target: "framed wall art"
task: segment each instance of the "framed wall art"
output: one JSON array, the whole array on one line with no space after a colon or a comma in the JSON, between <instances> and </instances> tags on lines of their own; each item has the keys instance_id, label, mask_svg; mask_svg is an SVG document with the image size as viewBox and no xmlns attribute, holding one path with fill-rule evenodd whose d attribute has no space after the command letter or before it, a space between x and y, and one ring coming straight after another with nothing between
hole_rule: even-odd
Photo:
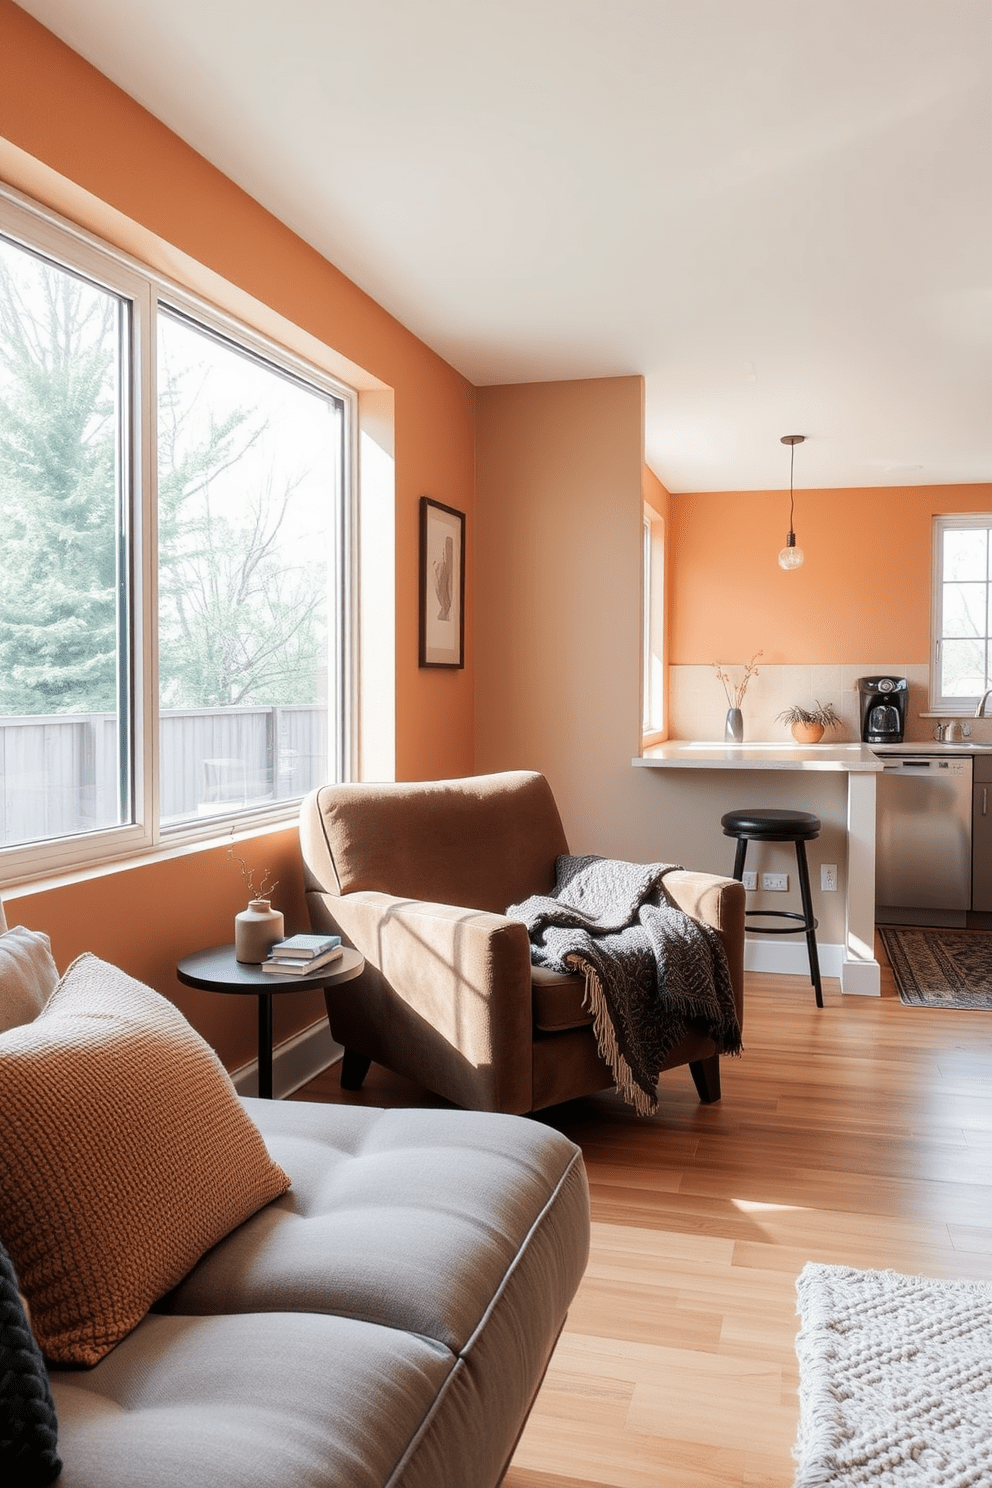
<instances>
[{"instance_id":1,"label":"framed wall art","mask_svg":"<svg viewBox=\"0 0 992 1488\"><path fill-rule=\"evenodd\" d=\"M420 500L419 666L461 668L464 664L464 592L465 514L424 496Z\"/></svg>"}]
</instances>

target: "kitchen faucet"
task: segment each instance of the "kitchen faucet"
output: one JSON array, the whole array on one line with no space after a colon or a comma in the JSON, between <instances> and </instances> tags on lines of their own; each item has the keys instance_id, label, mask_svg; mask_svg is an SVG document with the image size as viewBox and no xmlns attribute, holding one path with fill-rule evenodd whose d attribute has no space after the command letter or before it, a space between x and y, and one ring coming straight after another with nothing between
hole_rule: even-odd
<instances>
[{"instance_id":1,"label":"kitchen faucet","mask_svg":"<svg viewBox=\"0 0 992 1488\"><path fill-rule=\"evenodd\" d=\"M992 692L992 686L985 691L980 700L975 711L975 718L980 718L984 716L984 710L986 703Z\"/></svg>"}]
</instances>

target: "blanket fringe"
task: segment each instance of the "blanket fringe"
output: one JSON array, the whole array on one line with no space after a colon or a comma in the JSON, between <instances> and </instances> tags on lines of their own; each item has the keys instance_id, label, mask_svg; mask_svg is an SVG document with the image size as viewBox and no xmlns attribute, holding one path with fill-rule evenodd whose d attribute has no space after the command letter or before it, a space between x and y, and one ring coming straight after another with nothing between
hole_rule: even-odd
<instances>
[{"instance_id":1,"label":"blanket fringe","mask_svg":"<svg viewBox=\"0 0 992 1488\"><path fill-rule=\"evenodd\" d=\"M583 1004L593 1015L593 1031L600 1054L606 1060L614 1076L619 1094L641 1115L654 1115L657 1109L657 1094L649 1095L636 1080L619 1046L600 978L593 966L578 955L570 955L566 959L584 974L585 982Z\"/></svg>"}]
</instances>

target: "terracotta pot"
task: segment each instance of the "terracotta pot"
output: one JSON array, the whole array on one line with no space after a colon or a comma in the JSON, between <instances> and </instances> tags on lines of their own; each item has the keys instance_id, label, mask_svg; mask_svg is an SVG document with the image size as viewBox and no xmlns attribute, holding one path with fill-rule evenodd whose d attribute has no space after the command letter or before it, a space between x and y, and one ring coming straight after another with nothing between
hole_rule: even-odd
<instances>
[{"instance_id":1,"label":"terracotta pot","mask_svg":"<svg viewBox=\"0 0 992 1488\"><path fill-rule=\"evenodd\" d=\"M824 732L824 725L817 723L807 723L795 722L791 727L792 734L797 743L805 745L818 743L822 739Z\"/></svg>"}]
</instances>

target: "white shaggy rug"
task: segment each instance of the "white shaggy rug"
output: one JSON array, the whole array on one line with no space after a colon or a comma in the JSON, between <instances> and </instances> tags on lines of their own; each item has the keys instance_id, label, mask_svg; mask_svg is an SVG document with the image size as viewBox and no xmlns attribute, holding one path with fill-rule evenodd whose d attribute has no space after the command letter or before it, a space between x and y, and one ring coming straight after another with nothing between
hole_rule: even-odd
<instances>
[{"instance_id":1,"label":"white shaggy rug","mask_svg":"<svg viewBox=\"0 0 992 1488\"><path fill-rule=\"evenodd\" d=\"M992 1488L992 1284L942 1280L808 1263L797 1281L798 1311L803 1322L796 1344L800 1367L800 1419L794 1488Z\"/></svg>"}]
</instances>

